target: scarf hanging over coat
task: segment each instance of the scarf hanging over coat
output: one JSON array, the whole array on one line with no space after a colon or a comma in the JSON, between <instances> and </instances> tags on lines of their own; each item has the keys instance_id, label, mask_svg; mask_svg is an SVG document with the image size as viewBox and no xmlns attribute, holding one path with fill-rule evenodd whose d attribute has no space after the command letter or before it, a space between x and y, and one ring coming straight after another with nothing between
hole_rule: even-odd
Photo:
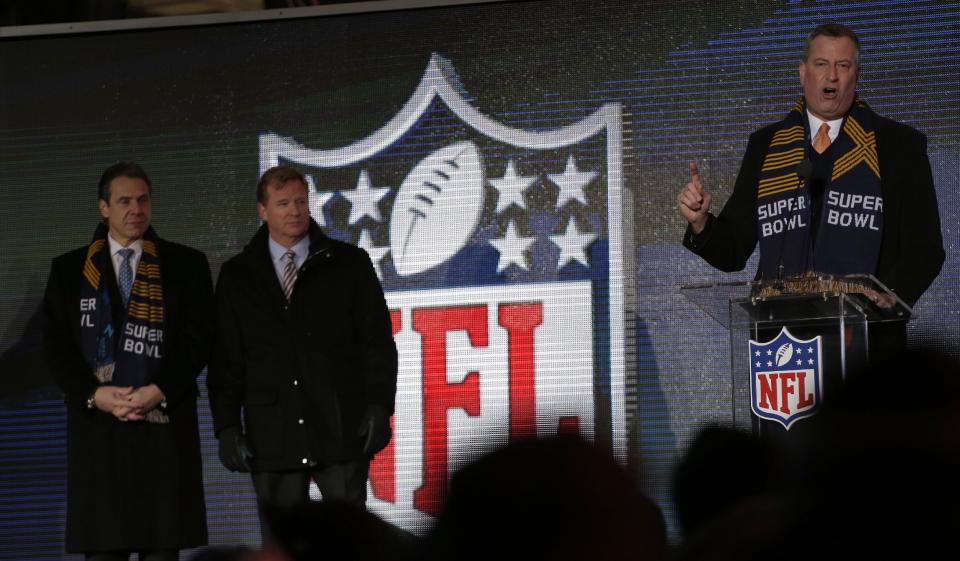
<instances>
[{"instance_id":1,"label":"scarf hanging over coat","mask_svg":"<svg viewBox=\"0 0 960 561\"><path fill-rule=\"evenodd\" d=\"M114 306L123 307L121 299L113 301L109 283L115 276L107 238L108 228L102 222L96 230L93 240L88 247L81 280L81 339L84 358L95 373L100 383L123 387L130 386L136 388L150 384L160 367L164 352L164 318L165 314L157 236L153 229L149 228L143 237L143 252L138 264L127 308L119 314L114 315ZM146 421L163 423L168 422L167 416L155 408L146 415ZM116 317L122 318L119 324L114 323Z\"/></svg>"},{"instance_id":2,"label":"scarf hanging over coat","mask_svg":"<svg viewBox=\"0 0 960 561\"><path fill-rule=\"evenodd\" d=\"M828 153L833 154L832 171L824 189L815 241L811 231L811 196L808 184L798 172L808 156L810 134L804 99L801 98L777 128L769 145L761 170L757 196L758 236L760 247L760 278L770 280L811 272L841 275L859 273L874 274L879 257L883 218L880 173L875 134L872 124L872 112L864 102L856 100L844 119L841 130Z\"/></svg>"}]
</instances>

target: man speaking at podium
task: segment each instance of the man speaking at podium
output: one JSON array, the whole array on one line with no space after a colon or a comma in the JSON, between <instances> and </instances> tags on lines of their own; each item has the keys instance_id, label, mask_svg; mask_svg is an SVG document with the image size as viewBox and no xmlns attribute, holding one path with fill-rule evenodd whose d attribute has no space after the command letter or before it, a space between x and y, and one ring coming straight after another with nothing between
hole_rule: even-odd
<instances>
[{"instance_id":1,"label":"man speaking at podium","mask_svg":"<svg viewBox=\"0 0 960 561\"><path fill-rule=\"evenodd\" d=\"M682 243L715 267L724 271L741 271L757 245L761 245L757 279L774 280L811 272L835 275L872 274L907 304L913 306L939 273L944 257L937 202L924 134L876 114L857 95L859 68L859 39L851 29L839 24L823 24L809 34L798 72L804 95L783 120L751 134L732 195L718 217L710 213L712 195L703 187L696 163L690 163L691 179L677 197L680 212L689 224ZM868 289L864 293L880 308L894 307L894 298Z\"/></svg>"}]
</instances>

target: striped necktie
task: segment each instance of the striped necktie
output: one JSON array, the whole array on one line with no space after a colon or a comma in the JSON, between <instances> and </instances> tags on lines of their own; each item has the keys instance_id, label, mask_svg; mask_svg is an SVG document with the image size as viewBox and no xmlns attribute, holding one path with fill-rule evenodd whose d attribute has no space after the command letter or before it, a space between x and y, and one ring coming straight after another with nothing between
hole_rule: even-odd
<instances>
[{"instance_id":1,"label":"striped necktie","mask_svg":"<svg viewBox=\"0 0 960 561\"><path fill-rule=\"evenodd\" d=\"M297 277L296 256L295 252L292 250L288 250L283 257L285 259L282 286L284 294L288 302L290 301L294 285Z\"/></svg>"}]
</instances>

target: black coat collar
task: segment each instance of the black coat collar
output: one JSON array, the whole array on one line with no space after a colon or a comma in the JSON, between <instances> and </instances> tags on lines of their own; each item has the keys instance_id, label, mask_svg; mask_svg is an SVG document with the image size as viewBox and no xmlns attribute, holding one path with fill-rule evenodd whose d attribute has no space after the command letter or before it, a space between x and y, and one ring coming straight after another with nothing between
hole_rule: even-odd
<instances>
[{"instance_id":1,"label":"black coat collar","mask_svg":"<svg viewBox=\"0 0 960 561\"><path fill-rule=\"evenodd\" d=\"M285 301L280 283L273 265L268 245L269 233L268 226L264 222L241 253L241 259L250 266L258 270L264 277L268 285L276 288L274 296ZM318 224L311 217L308 232L310 239L308 257L301 268L301 272L317 257L329 255L331 247L330 239L324 234Z\"/></svg>"},{"instance_id":2,"label":"black coat collar","mask_svg":"<svg viewBox=\"0 0 960 561\"><path fill-rule=\"evenodd\" d=\"M269 237L269 231L267 226L264 222L245 247L243 254L257 260L261 260L265 255L270 260L268 241ZM330 249L330 240L322 231L318 224L311 217L309 225L308 235L310 239L308 260L316 254L322 253Z\"/></svg>"}]
</instances>

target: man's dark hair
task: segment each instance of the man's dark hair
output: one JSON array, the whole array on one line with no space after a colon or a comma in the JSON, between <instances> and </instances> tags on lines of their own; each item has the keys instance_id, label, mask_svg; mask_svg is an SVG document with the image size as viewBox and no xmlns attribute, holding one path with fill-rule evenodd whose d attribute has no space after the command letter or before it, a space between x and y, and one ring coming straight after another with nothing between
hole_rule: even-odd
<instances>
[{"instance_id":1,"label":"man's dark hair","mask_svg":"<svg viewBox=\"0 0 960 561\"><path fill-rule=\"evenodd\" d=\"M140 165L132 162L119 162L107 168L103 173L98 184L98 198L104 201L109 205L111 196L110 185L113 180L119 177L126 177L138 179L142 179L147 185L149 194L152 194L152 185L146 173Z\"/></svg>"},{"instance_id":2,"label":"man's dark hair","mask_svg":"<svg viewBox=\"0 0 960 561\"><path fill-rule=\"evenodd\" d=\"M267 198L267 190L270 186L278 188L290 181L298 181L307 186L307 182L303 174L293 167L280 165L271 168L264 172L257 185L257 201L261 204L266 204Z\"/></svg>"},{"instance_id":3,"label":"man's dark hair","mask_svg":"<svg viewBox=\"0 0 960 561\"><path fill-rule=\"evenodd\" d=\"M860 43L857 34L850 28L842 24L834 23L828 23L817 26L808 36L806 40L802 57L802 61L806 62L809 56L810 46L813 40L821 36L836 38L846 37L852 40L856 49L857 57L856 63L859 67L859 61Z\"/></svg>"}]
</instances>

